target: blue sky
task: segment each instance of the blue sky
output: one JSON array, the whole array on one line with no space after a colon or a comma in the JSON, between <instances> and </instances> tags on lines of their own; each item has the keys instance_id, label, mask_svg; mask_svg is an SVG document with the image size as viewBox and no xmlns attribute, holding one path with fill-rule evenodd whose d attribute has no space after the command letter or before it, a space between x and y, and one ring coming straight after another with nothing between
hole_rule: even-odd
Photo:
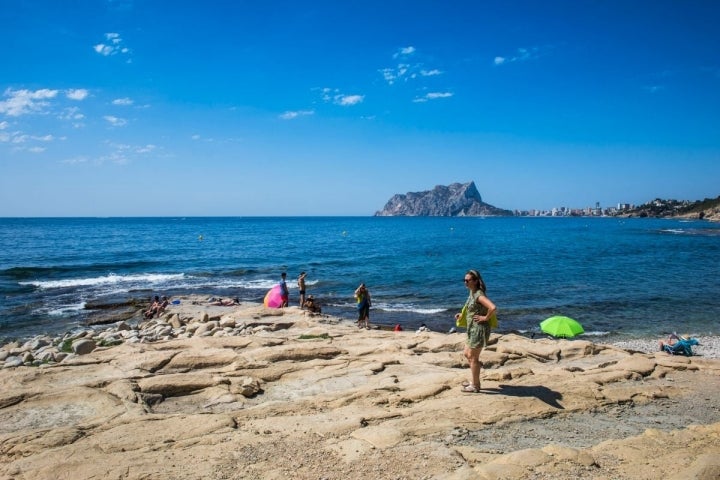
<instances>
[{"instance_id":1,"label":"blue sky","mask_svg":"<svg viewBox=\"0 0 720 480\"><path fill-rule=\"evenodd\" d=\"M696 200L720 194L720 1L643 0L493 1L229 1L95 0L39 1L5 0L0 15L0 216L289 215L373 215L394 194L474 180L485 202L507 209L604 206L666 198Z\"/></svg>"}]
</instances>

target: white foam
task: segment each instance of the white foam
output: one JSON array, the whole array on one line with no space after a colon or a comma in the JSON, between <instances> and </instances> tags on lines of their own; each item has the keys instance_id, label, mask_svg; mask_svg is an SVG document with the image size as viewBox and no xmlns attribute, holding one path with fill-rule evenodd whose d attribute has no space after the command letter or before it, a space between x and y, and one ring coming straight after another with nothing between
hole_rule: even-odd
<instances>
[{"instance_id":1,"label":"white foam","mask_svg":"<svg viewBox=\"0 0 720 480\"><path fill-rule=\"evenodd\" d=\"M85 307L85 302L73 305L68 305L60 306L54 309L48 311L47 314L51 316L61 316L70 313L75 313L84 309Z\"/></svg>"},{"instance_id":2,"label":"white foam","mask_svg":"<svg viewBox=\"0 0 720 480\"><path fill-rule=\"evenodd\" d=\"M403 312L414 313L424 315L429 315L441 313L446 311L446 309L440 308L422 308L414 305L408 304L397 304L377 303L373 302L373 307L384 311L391 312Z\"/></svg>"},{"instance_id":3,"label":"white foam","mask_svg":"<svg viewBox=\"0 0 720 480\"><path fill-rule=\"evenodd\" d=\"M581 335L586 336L606 336L610 335L610 332L608 331L593 331L589 332L585 332Z\"/></svg>"},{"instance_id":4,"label":"white foam","mask_svg":"<svg viewBox=\"0 0 720 480\"><path fill-rule=\"evenodd\" d=\"M110 274L98 277L43 281L20 282L21 285L31 285L44 289L63 288L85 286L97 286L112 285L126 283L147 283L154 284L174 280L178 280L184 278L185 274L152 274L130 275L120 275Z\"/></svg>"}]
</instances>

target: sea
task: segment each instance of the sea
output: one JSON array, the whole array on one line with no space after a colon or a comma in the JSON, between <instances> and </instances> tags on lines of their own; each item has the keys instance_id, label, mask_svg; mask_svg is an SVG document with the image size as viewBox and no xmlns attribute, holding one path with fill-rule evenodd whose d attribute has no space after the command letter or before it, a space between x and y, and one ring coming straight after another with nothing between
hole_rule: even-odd
<instances>
[{"instance_id":1,"label":"sea","mask_svg":"<svg viewBox=\"0 0 720 480\"><path fill-rule=\"evenodd\" d=\"M323 311L353 323L357 315L353 292L361 282L366 284L372 296L371 323L384 326L401 325L406 331L424 326L442 333L454 328L454 317L468 296L462 280L468 268L480 271L487 285L487 295L498 307L499 331L534 336L542 335L539 323L550 316L563 315L579 320L586 332L580 337L600 341L660 338L673 331L699 336L720 334L720 224L697 220L599 217L164 217L154 218L0 218L0 339L3 343L43 334L58 335L84 327L89 314L86 303L166 295L172 298L188 294L261 303L267 291L279 282L282 271L287 273L291 307L299 300L296 279L301 271L307 272L307 293L318 299Z\"/></svg>"}]
</instances>

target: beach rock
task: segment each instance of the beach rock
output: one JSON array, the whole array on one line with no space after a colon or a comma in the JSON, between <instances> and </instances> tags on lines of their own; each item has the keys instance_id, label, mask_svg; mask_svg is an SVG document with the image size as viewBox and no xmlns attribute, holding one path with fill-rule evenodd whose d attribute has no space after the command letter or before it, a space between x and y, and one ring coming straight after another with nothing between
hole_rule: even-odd
<instances>
[{"instance_id":1,"label":"beach rock","mask_svg":"<svg viewBox=\"0 0 720 480\"><path fill-rule=\"evenodd\" d=\"M358 330L352 322L336 319L331 325L289 308L280 316L261 316L262 305L236 306L226 314L249 329L205 325L205 331L224 335L179 338L170 317L147 322L147 329L88 331L71 343L126 339L122 344L70 355L51 345L23 352L18 345L0 350L7 353L0 377L0 477L18 480L66 478L176 479L181 478L291 478L488 479L495 478L574 479L716 478L720 453L720 361L698 357L680 358L632 352L579 340L529 339L520 335L494 335L483 354L482 393L463 393L459 387L469 374L461 334L400 332ZM33 365L56 351L55 360L38 368L22 367L24 354L33 355ZM188 319L200 319L190 300L172 312ZM172 326L167 340L152 336ZM74 338L74 334L51 341L55 346Z\"/></svg>"},{"instance_id":2,"label":"beach rock","mask_svg":"<svg viewBox=\"0 0 720 480\"><path fill-rule=\"evenodd\" d=\"M129 324L124 321L121 321L116 327L118 332L119 331L128 331L132 329L132 328Z\"/></svg>"},{"instance_id":3,"label":"beach rock","mask_svg":"<svg viewBox=\"0 0 720 480\"><path fill-rule=\"evenodd\" d=\"M91 339L82 338L72 342L72 350L74 354L79 355L85 355L91 353L96 347L96 343Z\"/></svg>"},{"instance_id":4,"label":"beach rock","mask_svg":"<svg viewBox=\"0 0 720 480\"><path fill-rule=\"evenodd\" d=\"M36 357L39 361L44 363L57 361L56 356L58 352L57 349L47 349L37 352Z\"/></svg>"},{"instance_id":5,"label":"beach rock","mask_svg":"<svg viewBox=\"0 0 720 480\"><path fill-rule=\"evenodd\" d=\"M4 364L4 368L9 368L16 367L20 366L24 364L22 357L18 356L10 356L5 359Z\"/></svg>"},{"instance_id":6,"label":"beach rock","mask_svg":"<svg viewBox=\"0 0 720 480\"><path fill-rule=\"evenodd\" d=\"M183 325L178 314L173 314L168 318L168 322L174 329L178 329L182 327Z\"/></svg>"},{"instance_id":7,"label":"beach rock","mask_svg":"<svg viewBox=\"0 0 720 480\"><path fill-rule=\"evenodd\" d=\"M159 376L140 379L137 384L141 392L146 393L160 394L164 397L170 397L185 394L221 384L230 384L230 380L205 374L170 374Z\"/></svg>"},{"instance_id":8,"label":"beach rock","mask_svg":"<svg viewBox=\"0 0 720 480\"><path fill-rule=\"evenodd\" d=\"M214 330L218 327L218 321L206 321L198 326L194 331L193 336L208 336L212 334Z\"/></svg>"},{"instance_id":9,"label":"beach rock","mask_svg":"<svg viewBox=\"0 0 720 480\"><path fill-rule=\"evenodd\" d=\"M49 337L36 337L31 340L27 342L23 345L23 348L27 348L27 350L34 351L46 346L50 345L52 341Z\"/></svg>"},{"instance_id":10,"label":"beach rock","mask_svg":"<svg viewBox=\"0 0 720 480\"><path fill-rule=\"evenodd\" d=\"M123 308L93 312L88 316L86 321L88 325L99 325L110 324L128 320L134 317L138 311L138 309L134 307L127 307Z\"/></svg>"},{"instance_id":11,"label":"beach rock","mask_svg":"<svg viewBox=\"0 0 720 480\"><path fill-rule=\"evenodd\" d=\"M234 394L239 394L247 398L253 397L262 391L261 385L259 379L247 376L245 377L236 378L231 380L230 392Z\"/></svg>"},{"instance_id":12,"label":"beach rock","mask_svg":"<svg viewBox=\"0 0 720 480\"><path fill-rule=\"evenodd\" d=\"M224 328L227 327L234 328L235 326L235 319L231 317L222 317L219 322L219 326Z\"/></svg>"}]
</instances>

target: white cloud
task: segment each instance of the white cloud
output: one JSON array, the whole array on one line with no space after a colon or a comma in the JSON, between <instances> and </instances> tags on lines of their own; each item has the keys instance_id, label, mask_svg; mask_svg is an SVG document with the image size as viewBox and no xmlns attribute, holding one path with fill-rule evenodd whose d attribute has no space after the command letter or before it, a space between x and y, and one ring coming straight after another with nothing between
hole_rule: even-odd
<instances>
[{"instance_id":1,"label":"white cloud","mask_svg":"<svg viewBox=\"0 0 720 480\"><path fill-rule=\"evenodd\" d=\"M127 120L117 117L108 115L103 117L105 120L113 126L119 127L127 124Z\"/></svg>"},{"instance_id":2,"label":"white cloud","mask_svg":"<svg viewBox=\"0 0 720 480\"><path fill-rule=\"evenodd\" d=\"M426 95L427 98L430 99L448 98L453 96L453 93L447 92L431 92Z\"/></svg>"},{"instance_id":3,"label":"white cloud","mask_svg":"<svg viewBox=\"0 0 720 480\"><path fill-rule=\"evenodd\" d=\"M191 136L191 139L194 140L200 140L201 138L202 137L198 134L195 134Z\"/></svg>"},{"instance_id":4,"label":"white cloud","mask_svg":"<svg viewBox=\"0 0 720 480\"><path fill-rule=\"evenodd\" d=\"M496 56L493 61L496 66L502 65L507 63L527 61L533 59L537 58L540 54L540 47L531 47L529 48L518 48L516 54L510 57Z\"/></svg>"},{"instance_id":5,"label":"white cloud","mask_svg":"<svg viewBox=\"0 0 720 480\"><path fill-rule=\"evenodd\" d=\"M416 51L415 47L406 47L401 49L393 55L393 59L401 59L397 66L380 69L379 71L389 86L400 80L416 79L419 77L428 77L442 75L442 71L436 68L425 68L422 63L408 63L409 57L415 55Z\"/></svg>"},{"instance_id":6,"label":"white cloud","mask_svg":"<svg viewBox=\"0 0 720 480\"><path fill-rule=\"evenodd\" d=\"M399 49L393 56L393 58L397 58L403 56L407 56L412 55L416 51L415 47L411 46L407 46L409 47L404 47Z\"/></svg>"},{"instance_id":7,"label":"white cloud","mask_svg":"<svg viewBox=\"0 0 720 480\"><path fill-rule=\"evenodd\" d=\"M398 77L394 68L385 68L385 69L381 69L380 72L383 76L383 77L388 84L392 85Z\"/></svg>"},{"instance_id":8,"label":"white cloud","mask_svg":"<svg viewBox=\"0 0 720 480\"><path fill-rule=\"evenodd\" d=\"M303 110L299 111L286 111L278 117L284 120L290 120L295 119L301 116L306 116L313 115L315 112L312 110Z\"/></svg>"},{"instance_id":9,"label":"white cloud","mask_svg":"<svg viewBox=\"0 0 720 480\"><path fill-rule=\"evenodd\" d=\"M337 105L346 106L352 106L363 102L365 97L364 95L348 95L341 93L339 89L332 89L327 87L322 89L322 97L323 101L327 102L331 102Z\"/></svg>"},{"instance_id":10,"label":"white cloud","mask_svg":"<svg viewBox=\"0 0 720 480\"><path fill-rule=\"evenodd\" d=\"M114 99L112 102L113 105L126 106L128 106L133 105L134 101L132 99L125 97L126 98L122 98Z\"/></svg>"},{"instance_id":11,"label":"white cloud","mask_svg":"<svg viewBox=\"0 0 720 480\"><path fill-rule=\"evenodd\" d=\"M128 164L146 155L154 152L160 148L153 144L142 145L138 146L129 144L116 143L108 141L106 144L109 150L107 154L101 156L96 159L94 163L101 164L108 162L120 165ZM81 159L79 160L69 160L64 163L83 163L87 160Z\"/></svg>"},{"instance_id":12,"label":"white cloud","mask_svg":"<svg viewBox=\"0 0 720 480\"><path fill-rule=\"evenodd\" d=\"M81 120L85 118L84 114L80 113L80 109L77 107L66 107L63 111L58 117L59 119L64 120Z\"/></svg>"},{"instance_id":13,"label":"white cloud","mask_svg":"<svg viewBox=\"0 0 720 480\"><path fill-rule=\"evenodd\" d=\"M43 109L49 105L48 99L51 99L57 96L58 90L44 89L33 91L24 89L20 90L13 90L9 88L4 91L4 96L9 98L0 102L0 112L12 116L18 116L30 113L42 112Z\"/></svg>"},{"instance_id":14,"label":"white cloud","mask_svg":"<svg viewBox=\"0 0 720 480\"><path fill-rule=\"evenodd\" d=\"M76 157L64 160L61 163L72 165L86 163L89 161L87 157L81 156L77 156L79 157Z\"/></svg>"},{"instance_id":15,"label":"white cloud","mask_svg":"<svg viewBox=\"0 0 720 480\"><path fill-rule=\"evenodd\" d=\"M118 33L105 33L106 43L100 43L93 46L94 50L98 53L104 56L108 56L115 55L119 53L126 54L130 52L130 50L122 45L123 40Z\"/></svg>"},{"instance_id":16,"label":"white cloud","mask_svg":"<svg viewBox=\"0 0 720 480\"><path fill-rule=\"evenodd\" d=\"M45 151L46 149L45 147L41 147L35 146L37 147L31 147L26 150L32 153L41 153Z\"/></svg>"},{"instance_id":17,"label":"white cloud","mask_svg":"<svg viewBox=\"0 0 720 480\"><path fill-rule=\"evenodd\" d=\"M150 144L143 146L135 148L135 152L139 154L150 153L154 151L157 148L156 145Z\"/></svg>"},{"instance_id":18,"label":"white cloud","mask_svg":"<svg viewBox=\"0 0 720 480\"><path fill-rule=\"evenodd\" d=\"M334 103L343 106L352 106L361 103L364 99L364 95L336 95L334 99Z\"/></svg>"},{"instance_id":19,"label":"white cloud","mask_svg":"<svg viewBox=\"0 0 720 480\"><path fill-rule=\"evenodd\" d=\"M0 123L0 130L3 130L9 127L9 123L7 121L3 121L1 122Z\"/></svg>"},{"instance_id":20,"label":"white cloud","mask_svg":"<svg viewBox=\"0 0 720 480\"><path fill-rule=\"evenodd\" d=\"M66 96L68 99L81 101L79 100L84 100L89 94L88 90L84 89L72 89L66 91Z\"/></svg>"},{"instance_id":21,"label":"white cloud","mask_svg":"<svg viewBox=\"0 0 720 480\"><path fill-rule=\"evenodd\" d=\"M413 100L413 102L418 103L423 103L432 100L447 98L454 96L454 94L450 92L430 92L421 97L418 97Z\"/></svg>"}]
</instances>

